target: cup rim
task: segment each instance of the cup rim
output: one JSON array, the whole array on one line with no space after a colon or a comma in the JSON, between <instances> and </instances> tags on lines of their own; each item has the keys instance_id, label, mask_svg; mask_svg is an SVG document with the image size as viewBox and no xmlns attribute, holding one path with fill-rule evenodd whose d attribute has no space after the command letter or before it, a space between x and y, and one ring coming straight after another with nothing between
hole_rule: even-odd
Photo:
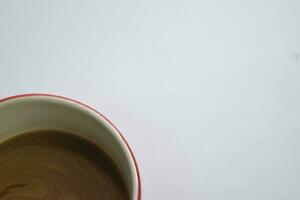
<instances>
[{"instance_id":1,"label":"cup rim","mask_svg":"<svg viewBox=\"0 0 300 200\"><path fill-rule=\"evenodd\" d=\"M100 118L109 124L119 135L125 144L129 151L133 161L133 163L135 167L135 173L137 177L137 200L141 200L141 181L140 172L138 166L137 161L133 152L133 151L128 142L124 136L118 128L106 117L101 113L95 109L90 106L75 99L59 95L44 93L24 93L26 94L21 94L0 98L0 103L3 103L12 100L14 100L26 97L47 97L56 98L60 100L64 100L77 104L77 105L86 109L96 114Z\"/></svg>"}]
</instances>

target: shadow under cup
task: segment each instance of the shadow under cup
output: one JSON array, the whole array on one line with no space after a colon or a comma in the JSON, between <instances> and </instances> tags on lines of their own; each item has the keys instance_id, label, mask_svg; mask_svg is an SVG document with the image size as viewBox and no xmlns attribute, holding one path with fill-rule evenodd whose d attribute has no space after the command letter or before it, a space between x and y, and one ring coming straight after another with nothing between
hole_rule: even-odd
<instances>
[{"instance_id":1,"label":"shadow under cup","mask_svg":"<svg viewBox=\"0 0 300 200\"><path fill-rule=\"evenodd\" d=\"M107 120L104 116L87 106L74 100L62 97L51 95L23 95L0 100L0 143L8 139L23 133L46 129L53 129L70 132L91 141L107 153L119 168L123 176L128 189L131 200L140 200L140 183L138 169L132 152L126 141L112 123Z\"/></svg>"}]
</instances>

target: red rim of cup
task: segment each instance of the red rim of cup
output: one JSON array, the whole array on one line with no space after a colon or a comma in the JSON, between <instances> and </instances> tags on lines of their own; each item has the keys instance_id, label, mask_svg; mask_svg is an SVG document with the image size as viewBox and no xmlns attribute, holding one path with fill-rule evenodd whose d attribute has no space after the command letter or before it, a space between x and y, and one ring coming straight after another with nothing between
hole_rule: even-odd
<instances>
[{"instance_id":1,"label":"red rim of cup","mask_svg":"<svg viewBox=\"0 0 300 200\"><path fill-rule=\"evenodd\" d=\"M30 93L28 94L23 94L11 96L0 99L0 103L10 100L26 97L38 96L45 97L52 97L65 100L70 101L86 108L94 112L111 125L117 132L121 137L125 143L130 152L131 156L133 159L136 171L136 173L138 181L138 189L137 200L141 200L141 181L140 174L136 159L132 150L124 136L118 128L106 117L101 113L93 108L77 100L62 96L58 95L51 94L37 93Z\"/></svg>"}]
</instances>

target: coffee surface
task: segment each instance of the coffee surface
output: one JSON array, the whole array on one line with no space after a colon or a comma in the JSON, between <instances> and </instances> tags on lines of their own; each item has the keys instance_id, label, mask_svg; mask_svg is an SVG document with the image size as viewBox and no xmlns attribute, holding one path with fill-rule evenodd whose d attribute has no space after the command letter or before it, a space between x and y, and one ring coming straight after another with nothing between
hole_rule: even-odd
<instances>
[{"instance_id":1,"label":"coffee surface","mask_svg":"<svg viewBox=\"0 0 300 200\"><path fill-rule=\"evenodd\" d=\"M95 145L88 141L69 133L53 130L43 130L23 134L10 139L0 144L0 200L7 200L24 199L29 200L129 200L128 192L122 176L117 167L107 155Z\"/></svg>"}]
</instances>

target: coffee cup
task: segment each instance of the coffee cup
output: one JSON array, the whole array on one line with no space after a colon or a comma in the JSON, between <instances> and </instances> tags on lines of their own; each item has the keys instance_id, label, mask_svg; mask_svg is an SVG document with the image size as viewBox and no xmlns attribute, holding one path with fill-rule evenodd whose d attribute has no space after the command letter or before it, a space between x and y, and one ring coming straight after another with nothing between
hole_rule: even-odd
<instances>
[{"instance_id":1,"label":"coffee cup","mask_svg":"<svg viewBox=\"0 0 300 200\"><path fill-rule=\"evenodd\" d=\"M24 94L0 99L0 146L1 143L24 133L39 130L51 129L60 130L73 133L92 142L105 151L118 167L123 175L128 191L131 200L141 200L141 184L139 172L136 160L132 151L127 141L115 125L99 112L87 105L76 100L60 96L48 94Z\"/></svg>"}]
</instances>

